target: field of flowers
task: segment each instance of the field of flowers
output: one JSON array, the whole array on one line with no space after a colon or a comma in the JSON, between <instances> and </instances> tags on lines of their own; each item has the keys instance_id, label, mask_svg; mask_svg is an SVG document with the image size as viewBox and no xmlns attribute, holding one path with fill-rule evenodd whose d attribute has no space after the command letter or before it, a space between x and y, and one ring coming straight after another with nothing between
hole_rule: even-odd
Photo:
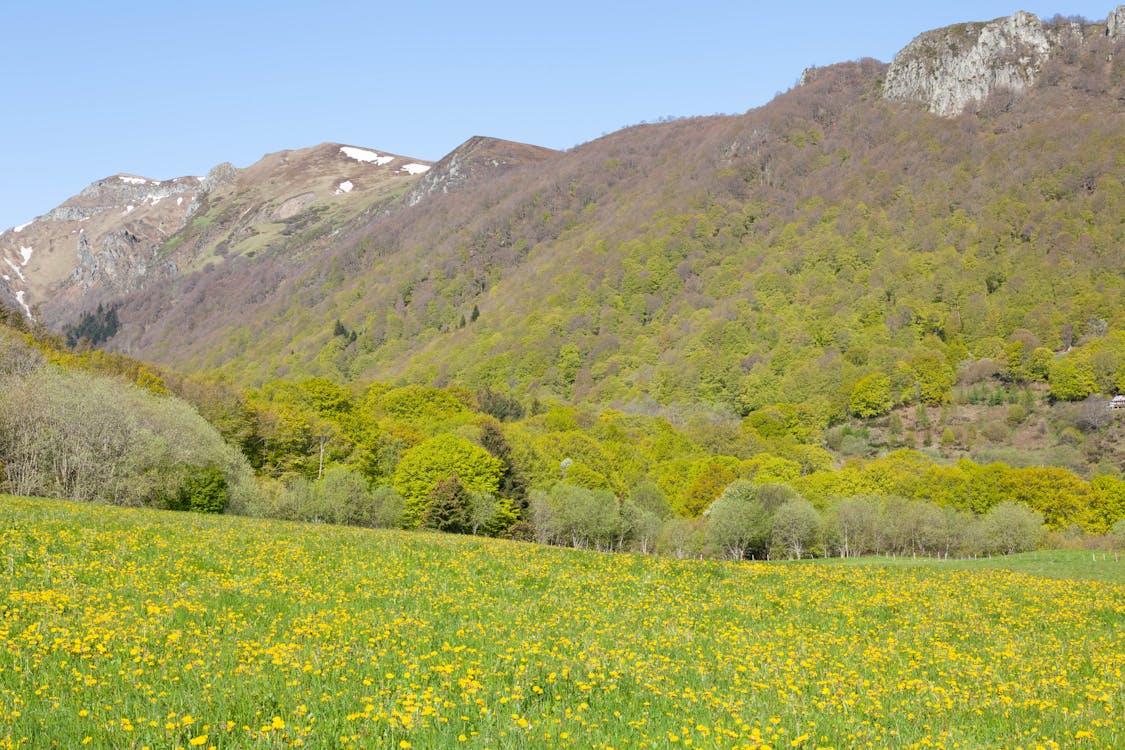
<instances>
[{"instance_id":1,"label":"field of flowers","mask_svg":"<svg viewBox=\"0 0 1125 750\"><path fill-rule=\"evenodd\" d=\"M823 564L730 564L577 552L487 539L267 522L3 497L0 508L0 747L192 748L369 747L614 747L1125 747L1125 586L1115 582L1051 580L1004 571Z\"/></svg>"}]
</instances>

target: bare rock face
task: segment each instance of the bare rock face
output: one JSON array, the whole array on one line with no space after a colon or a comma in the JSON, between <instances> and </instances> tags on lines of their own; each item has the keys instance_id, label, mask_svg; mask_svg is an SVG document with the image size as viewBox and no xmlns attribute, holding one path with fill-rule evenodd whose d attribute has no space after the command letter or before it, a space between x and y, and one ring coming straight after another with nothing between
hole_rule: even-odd
<instances>
[{"instance_id":1,"label":"bare rock face","mask_svg":"<svg viewBox=\"0 0 1125 750\"><path fill-rule=\"evenodd\" d=\"M1046 61L1061 50L1082 47L1091 37L1103 35L1102 25L1060 22L1046 23L1033 14L1021 11L1009 16L988 22L960 24L923 33L897 54L886 75L883 92L885 99L924 102L934 114L947 117L960 114L995 91L1004 90L1019 93L1035 83ZM1110 12L1104 26L1104 35L1114 41L1125 38L1125 4Z\"/></svg>"},{"instance_id":2,"label":"bare rock face","mask_svg":"<svg viewBox=\"0 0 1125 750\"><path fill-rule=\"evenodd\" d=\"M118 174L95 182L59 206L28 223L0 233L0 299L16 299L28 317L32 317L34 307L83 294L93 286L101 285L111 292L124 292L137 288L154 268L153 258L157 248L186 223L202 192L199 178L187 177L160 181L129 174Z\"/></svg>"},{"instance_id":3,"label":"bare rock face","mask_svg":"<svg viewBox=\"0 0 1125 750\"><path fill-rule=\"evenodd\" d=\"M923 33L897 54L888 71L884 85L884 97L893 100L920 101L926 103L931 111L941 116L955 116L998 89L1021 91L1033 84L1042 66L1067 32L1056 27L1048 27L1035 15L1022 11L1007 17L984 23L966 23Z\"/></svg>"},{"instance_id":4,"label":"bare rock face","mask_svg":"<svg viewBox=\"0 0 1125 750\"><path fill-rule=\"evenodd\" d=\"M1120 5L1108 15L1106 26L1106 34L1111 40L1115 40L1125 38L1125 5Z\"/></svg>"}]
</instances>

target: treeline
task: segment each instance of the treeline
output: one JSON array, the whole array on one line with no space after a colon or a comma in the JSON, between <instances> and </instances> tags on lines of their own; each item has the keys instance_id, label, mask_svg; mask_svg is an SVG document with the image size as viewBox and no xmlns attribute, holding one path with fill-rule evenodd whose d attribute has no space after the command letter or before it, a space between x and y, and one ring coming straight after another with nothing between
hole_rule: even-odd
<instances>
[{"instance_id":1,"label":"treeline","mask_svg":"<svg viewBox=\"0 0 1125 750\"><path fill-rule=\"evenodd\" d=\"M724 492L737 483L783 487L812 505L819 516L820 541L808 547L826 554L833 548L828 528L842 498L902 498L910 505L875 514L888 529L917 509L954 514L964 528L941 546L942 555L990 551L970 522L1011 501L1039 515L1047 529L1079 528L1094 534L1104 533L1125 515L1125 480L1109 474L1087 481L1062 468L978 464L967 460L945 465L915 451L901 450L882 458L838 465L820 443L820 432L806 407L776 405L733 424L694 410L676 426L659 417L534 402L521 419L511 397L493 392L374 384L357 392L319 378L296 382L276 382L244 394L221 381L194 379L168 384L191 400L231 439L242 445L261 478L262 493L244 512L304 520L327 520L378 526L424 527L467 533L489 533L601 548L665 549L668 539L698 533ZM868 547L852 541L846 550L899 552L893 538ZM925 534L916 538L910 554L932 554ZM589 522L598 531L576 533Z\"/></svg>"},{"instance_id":2,"label":"treeline","mask_svg":"<svg viewBox=\"0 0 1125 750\"><path fill-rule=\"evenodd\" d=\"M831 498L818 507L785 484L759 484L739 479L729 485L700 518L686 519L668 514L655 488L641 489L625 500L617 500L612 494L561 483L547 491L536 491L532 504L532 524L539 542L582 548L664 554L679 557L715 557L727 559L797 559L828 556L851 557L874 555L957 557L1015 553L1036 548L1045 531L1043 515L1019 503L1004 501L980 516L953 508L895 496L863 495Z\"/></svg>"}]
</instances>

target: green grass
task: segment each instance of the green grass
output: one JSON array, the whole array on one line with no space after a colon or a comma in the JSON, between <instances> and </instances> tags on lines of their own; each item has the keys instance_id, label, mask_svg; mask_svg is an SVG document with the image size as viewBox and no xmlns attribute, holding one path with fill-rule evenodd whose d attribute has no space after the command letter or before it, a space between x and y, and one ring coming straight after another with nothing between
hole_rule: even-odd
<instances>
[{"instance_id":1,"label":"green grass","mask_svg":"<svg viewBox=\"0 0 1125 750\"><path fill-rule=\"evenodd\" d=\"M953 559L945 560L925 558L891 557L835 559L819 560L816 564L839 565L869 565L936 570L1004 570L1045 578L1096 581L1125 585L1125 553L1080 551L1076 550L1042 550L1012 555L971 559Z\"/></svg>"},{"instance_id":2,"label":"green grass","mask_svg":"<svg viewBox=\"0 0 1125 750\"><path fill-rule=\"evenodd\" d=\"M371 747L577 748L942 746L947 747L1124 746L1121 675L1125 668L1125 587L1109 581L1048 579L989 569L955 569L897 561L872 564L735 564L588 553L487 539L284 523L2 497L0 515L0 747L188 748Z\"/></svg>"}]
</instances>

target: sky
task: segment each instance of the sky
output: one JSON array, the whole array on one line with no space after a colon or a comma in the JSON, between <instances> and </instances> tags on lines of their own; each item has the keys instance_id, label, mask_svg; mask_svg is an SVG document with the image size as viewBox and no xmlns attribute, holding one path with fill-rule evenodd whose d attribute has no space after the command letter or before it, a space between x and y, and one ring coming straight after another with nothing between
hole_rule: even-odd
<instances>
[{"instance_id":1,"label":"sky","mask_svg":"<svg viewBox=\"0 0 1125 750\"><path fill-rule=\"evenodd\" d=\"M1071 5L955 0L939 3L878 2L616 1L437 2L200 0L178 3L103 0L5 0L0 11L0 86L0 229L21 224L47 211L95 180L124 171L156 179L203 174L220 161L246 167L268 152L335 141L434 162L475 134L567 149L629 125L664 117L746 112L794 86L804 68L867 57L888 61L919 32L953 23L1001 17L1023 8L1048 19L1058 13L1103 20L1116 1L1064 0Z\"/></svg>"}]
</instances>

